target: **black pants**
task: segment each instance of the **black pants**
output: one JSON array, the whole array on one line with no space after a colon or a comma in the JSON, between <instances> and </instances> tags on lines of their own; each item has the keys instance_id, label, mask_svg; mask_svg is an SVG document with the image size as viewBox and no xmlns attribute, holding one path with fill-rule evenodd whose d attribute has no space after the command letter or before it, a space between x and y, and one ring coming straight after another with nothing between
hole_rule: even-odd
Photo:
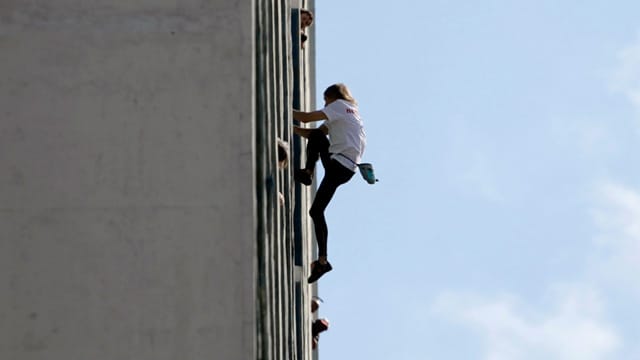
<instances>
[{"instance_id":1,"label":"black pants","mask_svg":"<svg viewBox=\"0 0 640 360\"><path fill-rule=\"evenodd\" d=\"M306 152L307 156L306 169L314 170L315 164L320 157L325 171L324 176L318 188L312 205L309 212L314 224L318 246L319 256L327 256L327 247L328 229L324 214L325 210L336 191L339 186L349 181L355 173L335 160L331 159L331 155L328 151L329 147L329 141L321 130L315 129L309 134Z\"/></svg>"}]
</instances>

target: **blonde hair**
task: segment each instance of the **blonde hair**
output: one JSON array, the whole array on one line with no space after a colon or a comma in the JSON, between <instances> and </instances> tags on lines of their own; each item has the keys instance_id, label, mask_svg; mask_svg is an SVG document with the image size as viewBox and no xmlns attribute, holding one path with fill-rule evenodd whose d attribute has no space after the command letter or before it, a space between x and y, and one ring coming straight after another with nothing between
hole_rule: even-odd
<instances>
[{"instance_id":1,"label":"blonde hair","mask_svg":"<svg viewBox=\"0 0 640 360\"><path fill-rule=\"evenodd\" d=\"M355 99L354 99L346 85L342 83L338 83L330 86L324 91L323 95L330 99L341 99L346 101L354 105L358 105Z\"/></svg>"}]
</instances>

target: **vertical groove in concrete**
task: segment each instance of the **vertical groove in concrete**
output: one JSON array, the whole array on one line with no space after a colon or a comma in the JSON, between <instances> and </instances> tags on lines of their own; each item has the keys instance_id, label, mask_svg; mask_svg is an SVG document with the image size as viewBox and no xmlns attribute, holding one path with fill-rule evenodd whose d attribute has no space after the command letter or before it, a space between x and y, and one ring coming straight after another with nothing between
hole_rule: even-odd
<instances>
[{"instance_id":1,"label":"vertical groove in concrete","mask_svg":"<svg viewBox=\"0 0 640 360\"><path fill-rule=\"evenodd\" d=\"M310 327L309 307L310 303L310 289L305 280L301 286L298 264L294 261L294 247L298 245L294 240L294 222L301 219L300 209L306 205L308 192L294 191L295 186L291 179L291 169L298 166L294 159L298 159L299 148L292 141L292 127L291 110L297 92L304 93L309 91L295 86L293 77L299 75L300 68L291 62L299 57L295 56L299 50L296 40L299 33L291 31L291 8L284 2L263 1L256 1L256 71L257 115L256 120L257 148L262 150L256 151L259 232L258 237L258 351L260 359L311 359L309 332L301 329ZM276 139L281 139L290 143L292 155L288 168L283 170L276 167ZM280 206L279 193L284 194L284 204ZM307 248L295 250L308 252ZM306 221L302 226L309 227Z\"/></svg>"}]
</instances>

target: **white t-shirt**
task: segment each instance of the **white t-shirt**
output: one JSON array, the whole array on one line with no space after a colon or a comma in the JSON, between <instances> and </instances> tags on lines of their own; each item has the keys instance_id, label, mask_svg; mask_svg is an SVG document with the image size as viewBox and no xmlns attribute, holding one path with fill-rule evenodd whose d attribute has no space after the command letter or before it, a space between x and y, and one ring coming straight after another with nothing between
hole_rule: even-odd
<instances>
[{"instance_id":1,"label":"white t-shirt","mask_svg":"<svg viewBox=\"0 0 640 360\"><path fill-rule=\"evenodd\" d=\"M322 111L327 116L327 120L323 123L327 127L330 140L329 152L333 154L331 157L347 168L356 171L357 165L361 161L366 145L366 136L357 106L346 101L339 99L326 106Z\"/></svg>"}]
</instances>

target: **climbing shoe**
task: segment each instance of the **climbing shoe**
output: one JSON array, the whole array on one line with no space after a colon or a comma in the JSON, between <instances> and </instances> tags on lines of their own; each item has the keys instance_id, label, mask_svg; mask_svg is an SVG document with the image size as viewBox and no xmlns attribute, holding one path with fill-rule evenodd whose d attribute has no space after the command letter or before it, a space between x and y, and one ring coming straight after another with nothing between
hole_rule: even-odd
<instances>
[{"instance_id":1,"label":"climbing shoe","mask_svg":"<svg viewBox=\"0 0 640 360\"><path fill-rule=\"evenodd\" d=\"M311 268L311 274L309 278L308 279L308 283L312 283L316 281L322 276L326 273L332 270L332 267L330 263L323 264L316 260L312 263Z\"/></svg>"},{"instance_id":2,"label":"climbing shoe","mask_svg":"<svg viewBox=\"0 0 640 360\"><path fill-rule=\"evenodd\" d=\"M298 169L294 171L294 180L308 186L312 184L312 179L313 179L312 175L307 172L306 169Z\"/></svg>"}]
</instances>

